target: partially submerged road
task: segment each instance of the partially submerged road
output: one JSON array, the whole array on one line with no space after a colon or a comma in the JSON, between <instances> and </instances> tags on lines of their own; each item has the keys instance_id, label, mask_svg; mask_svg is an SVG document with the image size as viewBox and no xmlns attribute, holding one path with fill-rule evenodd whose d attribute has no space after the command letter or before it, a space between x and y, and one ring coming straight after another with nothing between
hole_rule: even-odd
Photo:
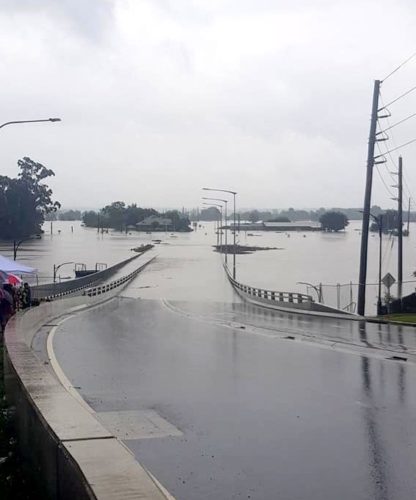
<instances>
[{"instance_id":1,"label":"partially submerged road","mask_svg":"<svg viewBox=\"0 0 416 500\"><path fill-rule=\"evenodd\" d=\"M244 304L231 289L217 260L201 249L193 259L186 258L182 248L172 247L144 271L118 299L75 316L62 324L54 338L54 349L64 372L105 425L120 436L142 464L178 499L223 499L240 498L263 499L413 499L416 488L416 399L415 330L411 328L289 315Z\"/></svg>"}]
</instances>

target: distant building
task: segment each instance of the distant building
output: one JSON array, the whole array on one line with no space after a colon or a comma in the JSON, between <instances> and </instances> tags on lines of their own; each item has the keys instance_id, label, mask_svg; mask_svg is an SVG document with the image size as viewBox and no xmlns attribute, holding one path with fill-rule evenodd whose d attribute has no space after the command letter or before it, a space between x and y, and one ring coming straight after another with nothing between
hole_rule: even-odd
<instances>
[{"instance_id":1,"label":"distant building","mask_svg":"<svg viewBox=\"0 0 416 500\"><path fill-rule=\"evenodd\" d=\"M151 215L140 222L136 224L136 229L139 231L170 231L174 230L173 225L172 219L157 215Z\"/></svg>"},{"instance_id":2,"label":"distant building","mask_svg":"<svg viewBox=\"0 0 416 500\"><path fill-rule=\"evenodd\" d=\"M321 225L319 222L309 221L281 222L266 222L248 223L240 223L240 230L245 231L280 231L284 232L291 231L321 231ZM233 229L233 224L230 224L229 227Z\"/></svg>"}]
</instances>

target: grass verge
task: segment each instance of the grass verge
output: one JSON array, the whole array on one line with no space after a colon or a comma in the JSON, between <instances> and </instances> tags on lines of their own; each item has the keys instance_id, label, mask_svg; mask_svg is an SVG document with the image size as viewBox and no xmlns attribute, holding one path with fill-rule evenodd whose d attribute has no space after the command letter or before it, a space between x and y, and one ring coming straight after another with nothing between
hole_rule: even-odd
<instances>
[{"instance_id":1,"label":"grass verge","mask_svg":"<svg viewBox=\"0 0 416 500\"><path fill-rule=\"evenodd\" d=\"M397 313L399 314L391 314L383 316L382 317L382 318L387 320L388 321L394 321L407 323L412 324L412 323L416 324L416 314L412 313L406 314Z\"/></svg>"}]
</instances>

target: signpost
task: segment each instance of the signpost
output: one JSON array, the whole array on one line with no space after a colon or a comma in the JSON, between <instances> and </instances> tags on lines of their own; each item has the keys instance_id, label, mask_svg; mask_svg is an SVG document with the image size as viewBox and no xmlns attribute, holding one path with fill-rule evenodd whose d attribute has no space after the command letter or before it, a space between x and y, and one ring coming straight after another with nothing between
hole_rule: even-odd
<instances>
[{"instance_id":1,"label":"signpost","mask_svg":"<svg viewBox=\"0 0 416 500\"><path fill-rule=\"evenodd\" d=\"M386 302L387 307L389 307L391 294L390 293L390 289L392 285L396 282L396 279L388 272L382 279L383 284L385 285L387 289L387 293Z\"/></svg>"}]
</instances>

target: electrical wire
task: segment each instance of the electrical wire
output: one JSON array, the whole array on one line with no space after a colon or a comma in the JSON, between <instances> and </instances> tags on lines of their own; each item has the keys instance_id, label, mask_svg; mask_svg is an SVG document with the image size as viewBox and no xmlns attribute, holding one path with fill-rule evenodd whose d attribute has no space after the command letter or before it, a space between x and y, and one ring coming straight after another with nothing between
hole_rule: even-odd
<instances>
[{"instance_id":1,"label":"electrical wire","mask_svg":"<svg viewBox=\"0 0 416 500\"><path fill-rule=\"evenodd\" d=\"M381 173L378 165L376 163L376 169L383 184L387 191L391 197L395 198L395 196L390 190L390 189L386 183Z\"/></svg>"},{"instance_id":2,"label":"electrical wire","mask_svg":"<svg viewBox=\"0 0 416 500\"><path fill-rule=\"evenodd\" d=\"M416 113L411 114L411 115L388 127L379 131L378 134L380 134L384 133L403 123L415 116L416 116Z\"/></svg>"},{"instance_id":3,"label":"electrical wire","mask_svg":"<svg viewBox=\"0 0 416 500\"><path fill-rule=\"evenodd\" d=\"M391 105L395 103L401 99L408 95L412 92L416 90L416 86L415 86L410 89L393 100L383 107L378 109L378 111L380 111L387 108Z\"/></svg>"},{"instance_id":4,"label":"electrical wire","mask_svg":"<svg viewBox=\"0 0 416 500\"><path fill-rule=\"evenodd\" d=\"M407 191L407 198L410 198L412 201L414 206L416 206L415 198L413 196L408 184L406 180L406 173L407 172L403 171L403 177L405 188ZM398 165L392 156L391 152L387 151L389 157L391 162L396 170L398 170ZM394 147L397 147L397 144L392 134L390 134L390 138L392 143ZM382 104L385 109L386 107L383 101L383 97L381 93L379 95ZM394 181L396 180L388 169L387 163L385 165L391 177ZM386 117L387 124L390 126L391 124L389 118L390 117ZM378 148L381 153L381 148L379 143L377 143ZM378 123L381 128L379 119ZM387 150L387 145L385 149Z\"/></svg>"},{"instance_id":5,"label":"electrical wire","mask_svg":"<svg viewBox=\"0 0 416 500\"><path fill-rule=\"evenodd\" d=\"M381 155L379 156L384 156L385 154L389 154L397 150L402 149L402 148L415 142L416 142L416 138L413 139L405 143L400 145L401 146L394 147L394 148L387 151ZM374 157L377 158L378 158L378 156Z\"/></svg>"},{"instance_id":6,"label":"electrical wire","mask_svg":"<svg viewBox=\"0 0 416 500\"><path fill-rule=\"evenodd\" d=\"M416 52L415 52L402 63L397 67L382 80L381 81L382 83L386 81L388 78L394 74L406 64L414 57L416 56Z\"/></svg>"}]
</instances>

